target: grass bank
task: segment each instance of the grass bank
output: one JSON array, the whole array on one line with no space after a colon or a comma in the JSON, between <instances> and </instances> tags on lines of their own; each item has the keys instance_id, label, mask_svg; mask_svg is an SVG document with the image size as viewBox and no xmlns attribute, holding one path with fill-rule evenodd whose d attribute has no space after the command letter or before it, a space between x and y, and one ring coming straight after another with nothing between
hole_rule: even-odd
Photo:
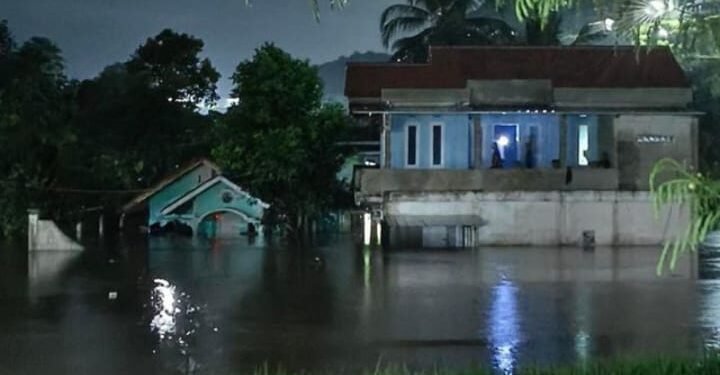
<instances>
[{"instance_id":1,"label":"grass bank","mask_svg":"<svg viewBox=\"0 0 720 375\"><path fill-rule=\"evenodd\" d=\"M720 356L714 355L699 359L654 359L622 360L593 363L581 366L547 367L548 368L535 367L519 368L508 373L514 375L720 375ZM492 375L503 374L502 371L483 368L470 368L462 370L453 370L440 368L431 370L416 370L400 366L388 366L365 371L362 375ZM280 369L273 369L267 366L263 366L255 371L253 375L336 375L330 372L315 374L304 372L291 372Z\"/></svg>"}]
</instances>

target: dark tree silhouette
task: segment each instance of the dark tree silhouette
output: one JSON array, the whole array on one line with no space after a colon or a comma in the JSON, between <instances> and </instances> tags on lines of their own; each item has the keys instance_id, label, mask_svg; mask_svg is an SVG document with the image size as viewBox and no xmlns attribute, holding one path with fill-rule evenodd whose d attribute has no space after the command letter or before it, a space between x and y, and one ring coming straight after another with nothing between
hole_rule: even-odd
<instances>
[{"instance_id":1,"label":"dark tree silhouette","mask_svg":"<svg viewBox=\"0 0 720 375\"><path fill-rule=\"evenodd\" d=\"M396 4L386 8L381 17L381 25L382 41L385 47L391 46L394 53L392 58L396 61L411 62L423 62L427 60L428 45L493 45L514 43L516 32L503 20L496 18L480 16L480 12L484 2L473 0L407 0L405 4ZM414 35L404 36L409 33Z\"/></svg>"}]
</instances>

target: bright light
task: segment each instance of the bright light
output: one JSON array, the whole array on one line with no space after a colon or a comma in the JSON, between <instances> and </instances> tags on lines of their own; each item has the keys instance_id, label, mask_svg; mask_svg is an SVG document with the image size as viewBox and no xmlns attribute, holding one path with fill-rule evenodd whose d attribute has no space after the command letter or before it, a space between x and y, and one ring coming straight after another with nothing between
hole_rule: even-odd
<instances>
[{"instance_id":1,"label":"bright light","mask_svg":"<svg viewBox=\"0 0 720 375\"><path fill-rule=\"evenodd\" d=\"M156 285L152 292L153 305L155 310L155 314L150 324L153 331L157 332L161 340L167 336L175 333L176 323L176 315L178 311L176 308L175 287L166 280L162 279L154 279Z\"/></svg>"},{"instance_id":2,"label":"bright light","mask_svg":"<svg viewBox=\"0 0 720 375\"><path fill-rule=\"evenodd\" d=\"M667 29L660 27L658 30L657 34L659 38L663 39L667 39L669 37L669 33Z\"/></svg>"},{"instance_id":3,"label":"bright light","mask_svg":"<svg viewBox=\"0 0 720 375\"><path fill-rule=\"evenodd\" d=\"M604 21L604 23L605 31L609 31L608 32L613 30L613 27L616 21L610 18L606 18Z\"/></svg>"},{"instance_id":4,"label":"bright light","mask_svg":"<svg viewBox=\"0 0 720 375\"><path fill-rule=\"evenodd\" d=\"M367 246L370 245L371 241L371 231L372 229L371 224L371 214L366 212L363 216L363 225L364 229L363 234L363 244Z\"/></svg>"},{"instance_id":5,"label":"bright light","mask_svg":"<svg viewBox=\"0 0 720 375\"><path fill-rule=\"evenodd\" d=\"M647 5L645 9L646 13L651 16L659 17L666 13L668 9L666 2L662 0L651 0Z\"/></svg>"},{"instance_id":6,"label":"bright light","mask_svg":"<svg viewBox=\"0 0 720 375\"><path fill-rule=\"evenodd\" d=\"M500 147L504 147L508 146L510 142L508 138L505 136L500 136L497 141L497 142Z\"/></svg>"}]
</instances>

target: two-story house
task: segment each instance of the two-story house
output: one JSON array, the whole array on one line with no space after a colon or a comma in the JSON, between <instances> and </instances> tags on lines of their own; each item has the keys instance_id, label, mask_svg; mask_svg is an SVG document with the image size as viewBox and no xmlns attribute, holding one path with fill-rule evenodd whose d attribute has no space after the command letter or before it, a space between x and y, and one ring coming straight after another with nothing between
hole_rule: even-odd
<instances>
[{"instance_id":1,"label":"two-story house","mask_svg":"<svg viewBox=\"0 0 720 375\"><path fill-rule=\"evenodd\" d=\"M697 114L690 109L693 94L683 71L668 48L600 47L431 47L429 61L422 64L374 63L348 63L346 74L346 94L352 116L381 126L379 168L361 168L355 174L356 203L373 211L374 220L381 222L390 245L441 247L488 245L554 245L578 243L584 234L593 236L599 245L652 245L661 243L686 216L680 209L660 223L653 215L648 188L648 177L653 164L662 157L671 157L697 166Z\"/></svg>"}]
</instances>

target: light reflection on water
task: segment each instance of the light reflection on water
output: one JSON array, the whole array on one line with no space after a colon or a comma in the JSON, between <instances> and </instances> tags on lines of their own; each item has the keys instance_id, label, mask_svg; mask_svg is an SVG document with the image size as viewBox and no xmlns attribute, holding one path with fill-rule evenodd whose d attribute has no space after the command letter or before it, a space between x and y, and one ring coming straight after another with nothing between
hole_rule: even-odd
<instances>
[{"instance_id":1,"label":"light reflection on water","mask_svg":"<svg viewBox=\"0 0 720 375\"><path fill-rule=\"evenodd\" d=\"M489 323L490 329L490 343L493 349L493 361L495 366L501 371L506 374L512 374L517 362L517 347L521 341L520 324L518 313L517 298L517 287L509 280L502 279L493 289Z\"/></svg>"},{"instance_id":2,"label":"light reflection on water","mask_svg":"<svg viewBox=\"0 0 720 375\"><path fill-rule=\"evenodd\" d=\"M702 325L706 327L706 333L704 337L705 348L709 350L720 350L720 279L720 255L717 250L704 249L700 249L700 260L699 278L702 279L700 288L701 287L705 293L705 298L702 299L700 305L700 315L699 320Z\"/></svg>"},{"instance_id":3,"label":"light reflection on water","mask_svg":"<svg viewBox=\"0 0 720 375\"><path fill-rule=\"evenodd\" d=\"M156 333L161 341L167 337L172 338L176 331L176 316L180 311L179 307L175 307L176 301L175 294L176 286L163 279L154 279L155 286L151 296L153 307L155 310L155 314L150 324L152 331Z\"/></svg>"},{"instance_id":4,"label":"light reflection on water","mask_svg":"<svg viewBox=\"0 0 720 375\"><path fill-rule=\"evenodd\" d=\"M110 264L102 251L92 249L68 261L50 253L14 263L0 251L0 358L0 374L52 373L133 373L242 373L266 362L295 370L357 369L372 368L377 362L429 366L442 361L456 366L478 363L509 374L528 364L550 364L587 361L619 355L696 352L704 348L720 348L720 281L710 279L714 271L700 262L700 281L688 265L678 276L657 278L654 273L658 249L599 249L589 254L570 249L480 249L473 251L390 251L355 247L344 239L302 252L293 249L221 242L206 246L163 240L159 246L153 241L148 251L137 245L124 248ZM108 301L108 290L118 291L118 300ZM313 260L319 255L324 260L321 268ZM42 355L44 362L31 360Z\"/></svg>"}]
</instances>

